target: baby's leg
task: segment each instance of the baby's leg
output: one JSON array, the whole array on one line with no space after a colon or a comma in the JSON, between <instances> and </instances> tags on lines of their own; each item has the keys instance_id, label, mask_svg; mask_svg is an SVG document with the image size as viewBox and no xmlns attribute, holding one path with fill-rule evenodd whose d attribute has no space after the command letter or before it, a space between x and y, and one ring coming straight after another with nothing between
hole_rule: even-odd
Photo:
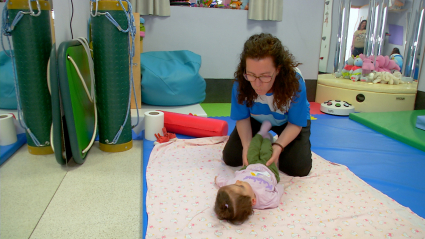
<instances>
[{"instance_id":1,"label":"baby's leg","mask_svg":"<svg viewBox=\"0 0 425 239\"><path fill-rule=\"evenodd\" d=\"M270 134L268 133L270 130L272 126L270 122L268 121L264 121L262 124L260 129L258 133L259 134L265 139L273 140L270 138Z\"/></svg>"},{"instance_id":2,"label":"baby's leg","mask_svg":"<svg viewBox=\"0 0 425 239\"><path fill-rule=\"evenodd\" d=\"M247 156L248 162L250 164L260 163L260 155L261 147L263 140L264 140L262 136L258 134L256 134L252 139L250 143Z\"/></svg>"},{"instance_id":3,"label":"baby's leg","mask_svg":"<svg viewBox=\"0 0 425 239\"><path fill-rule=\"evenodd\" d=\"M262 142L262 143L260 151L260 160L262 164L266 164L269 159L271 158L273 151L272 145L270 140L268 138L264 138Z\"/></svg>"},{"instance_id":4,"label":"baby's leg","mask_svg":"<svg viewBox=\"0 0 425 239\"><path fill-rule=\"evenodd\" d=\"M262 164L266 165L266 164L272 156L273 150L271 142L269 139L263 139L263 140L260 151L260 160ZM275 175L277 182L281 181L280 180L278 169L275 163L273 163L268 166L268 167Z\"/></svg>"}]
</instances>

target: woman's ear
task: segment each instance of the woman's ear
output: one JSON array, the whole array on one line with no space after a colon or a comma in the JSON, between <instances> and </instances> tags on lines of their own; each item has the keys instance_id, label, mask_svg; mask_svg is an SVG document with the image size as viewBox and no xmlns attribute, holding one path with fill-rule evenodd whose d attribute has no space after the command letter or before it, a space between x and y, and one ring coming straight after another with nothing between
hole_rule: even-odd
<instances>
[{"instance_id":1,"label":"woman's ear","mask_svg":"<svg viewBox=\"0 0 425 239\"><path fill-rule=\"evenodd\" d=\"M281 67L279 66L276 71L277 71L275 75L277 76L280 72Z\"/></svg>"}]
</instances>

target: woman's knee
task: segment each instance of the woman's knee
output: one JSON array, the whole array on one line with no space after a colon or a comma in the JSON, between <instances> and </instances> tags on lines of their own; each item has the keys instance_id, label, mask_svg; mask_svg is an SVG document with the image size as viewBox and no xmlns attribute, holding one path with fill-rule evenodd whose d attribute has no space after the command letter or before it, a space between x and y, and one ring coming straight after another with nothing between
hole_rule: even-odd
<instances>
[{"instance_id":1,"label":"woman's knee","mask_svg":"<svg viewBox=\"0 0 425 239\"><path fill-rule=\"evenodd\" d=\"M312 166L311 162L310 164L301 165L297 166L282 167L279 165L280 172L281 171L289 175L290 176L295 176L302 177L306 176L310 173Z\"/></svg>"},{"instance_id":2,"label":"woman's knee","mask_svg":"<svg viewBox=\"0 0 425 239\"><path fill-rule=\"evenodd\" d=\"M235 167L237 166L241 166L242 164L242 152L237 152L226 145L224 149L223 150L223 160L226 165Z\"/></svg>"},{"instance_id":3,"label":"woman's knee","mask_svg":"<svg viewBox=\"0 0 425 239\"><path fill-rule=\"evenodd\" d=\"M281 155L279 159L279 169L283 172L291 176L297 176L301 177L306 176L310 173L312 166L312 158L311 151L302 153L298 151L298 153L294 153L285 155Z\"/></svg>"}]
</instances>

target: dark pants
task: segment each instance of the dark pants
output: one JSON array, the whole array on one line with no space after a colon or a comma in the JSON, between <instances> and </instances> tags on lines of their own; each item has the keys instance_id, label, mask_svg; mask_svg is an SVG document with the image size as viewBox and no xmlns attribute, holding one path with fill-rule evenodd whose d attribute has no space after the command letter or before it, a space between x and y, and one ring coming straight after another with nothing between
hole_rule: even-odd
<instances>
[{"instance_id":1,"label":"dark pants","mask_svg":"<svg viewBox=\"0 0 425 239\"><path fill-rule=\"evenodd\" d=\"M354 55L354 57L359 56L357 55L363 54L364 48L355 48L355 46L352 52L352 55Z\"/></svg>"},{"instance_id":2,"label":"dark pants","mask_svg":"<svg viewBox=\"0 0 425 239\"><path fill-rule=\"evenodd\" d=\"M311 145L309 140L310 134L310 120L307 120L307 127L303 127L300 133L292 142L288 144L279 156L279 170L291 176L306 176L310 172L312 165ZM227 165L235 167L243 165L242 154L242 145L236 126L229 138L229 139L223 150L223 160ZM261 123L252 118L251 119L251 125L253 136L260 130ZM287 125L287 124L280 126L273 126L271 130L280 135Z\"/></svg>"}]
</instances>

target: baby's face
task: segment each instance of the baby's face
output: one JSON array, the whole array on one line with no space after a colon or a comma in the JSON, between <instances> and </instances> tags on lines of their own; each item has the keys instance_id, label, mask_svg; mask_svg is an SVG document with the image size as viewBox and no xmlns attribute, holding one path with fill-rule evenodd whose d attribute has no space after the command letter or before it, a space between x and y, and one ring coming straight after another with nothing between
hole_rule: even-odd
<instances>
[{"instance_id":1,"label":"baby's face","mask_svg":"<svg viewBox=\"0 0 425 239\"><path fill-rule=\"evenodd\" d=\"M234 192L240 195L245 195L251 197L251 199L256 199L255 193L254 192L250 184L244 181L241 181L237 180L235 184L231 185L229 185ZM255 204L254 202L253 205Z\"/></svg>"}]
</instances>

